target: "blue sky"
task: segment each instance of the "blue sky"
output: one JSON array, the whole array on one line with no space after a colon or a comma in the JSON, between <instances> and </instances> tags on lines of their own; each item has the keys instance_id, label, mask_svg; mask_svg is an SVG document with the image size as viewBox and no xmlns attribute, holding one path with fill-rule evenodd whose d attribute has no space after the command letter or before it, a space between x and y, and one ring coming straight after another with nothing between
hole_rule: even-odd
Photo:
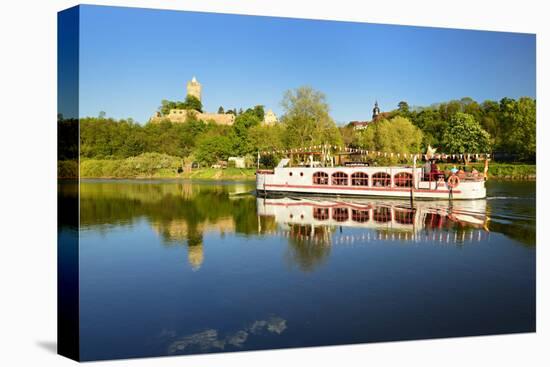
<instances>
[{"instance_id":1,"label":"blue sky","mask_svg":"<svg viewBox=\"0 0 550 367\"><path fill-rule=\"evenodd\" d=\"M339 123L369 119L374 101L378 100L382 111L394 109L399 101L404 100L411 105L425 105L468 96L480 101L505 97L536 96L535 35L525 34L475 31L309 20L95 6L82 6L80 15L80 116L97 116L101 110L115 118L131 118L143 123L155 112L162 99L181 100L185 98L187 81L195 75L203 87L202 93L203 105L207 111L217 111L218 107L243 109L260 103L281 115L280 103L284 92L306 84L326 94L333 118Z\"/></svg>"}]
</instances>

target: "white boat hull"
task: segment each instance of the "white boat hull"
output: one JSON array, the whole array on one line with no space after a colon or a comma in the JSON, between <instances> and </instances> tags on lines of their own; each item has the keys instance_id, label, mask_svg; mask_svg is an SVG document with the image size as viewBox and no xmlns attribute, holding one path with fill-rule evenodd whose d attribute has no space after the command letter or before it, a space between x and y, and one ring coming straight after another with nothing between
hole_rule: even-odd
<instances>
[{"instance_id":1,"label":"white boat hull","mask_svg":"<svg viewBox=\"0 0 550 367\"><path fill-rule=\"evenodd\" d=\"M387 197L408 199L412 196L416 199L440 199L464 200L481 199L486 197L485 180L461 180L456 187L451 188L447 182L422 181L422 169L416 169L404 167L325 167L321 168L305 167L278 167L271 171L265 171L259 170L256 174L256 189L259 193L272 194L279 193L286 194L290 193L339 196ZM408 173L413 177L411 186L400 186L395 176L401 173ZM352 179L354 173L359 172L369 175L364 185L356 185ZM388 175L388 182L384 185L378 185L373 176L379 173L384 173ZM335 173L347 175L346 185L336 184L332 178ZM322 171L328 175L328 180L322 184L315 181L314 174Z\"/></svg>"}]
</instances>

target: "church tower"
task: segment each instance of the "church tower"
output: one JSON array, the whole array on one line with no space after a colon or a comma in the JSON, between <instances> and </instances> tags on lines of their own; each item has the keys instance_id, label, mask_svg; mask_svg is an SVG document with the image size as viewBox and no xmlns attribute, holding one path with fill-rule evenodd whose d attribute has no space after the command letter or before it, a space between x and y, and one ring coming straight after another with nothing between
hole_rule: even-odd
<instances>
[{"instance_id":1,"label":"church tower","mask_svg":"<svg viewBox=\"0 0 550 367\"><path fill-rule=\"evenodd\" d=\"M375 102L375 106L374 104L372 119L373 121L376 120L376 119L380 113L380 110L378 106L378 102L376 100Z\"/></svg>"},{"instance_id":2,"label":"church tower","mask_svg":"<svg viewBox=\"0 0 550 367\"><path fill-rule=\"evenodd\" d=\"M192 79L192 80L187 83L187 95L196 97L200 102L201 100L201 85L196 79L194 75Z\"/></svg>"}]
</instances>

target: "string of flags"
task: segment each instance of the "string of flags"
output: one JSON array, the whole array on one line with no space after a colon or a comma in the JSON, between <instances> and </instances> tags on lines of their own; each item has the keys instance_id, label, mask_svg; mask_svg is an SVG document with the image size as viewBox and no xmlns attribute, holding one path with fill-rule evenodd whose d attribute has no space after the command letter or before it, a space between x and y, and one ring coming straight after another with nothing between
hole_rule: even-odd
<instances>
[{"instance_id":1,"label":"string of flags","mask_svg":"<svg viewBox=\"0 0 550 367\"><path fill-rule=\"evenodd\" d=\"M420 158L429 159L428 154L422 153L400 153L376 151L332 145L328 145L317 145L303 148L283 149L277 149L269 151L261 151L258 153L262 155L273 154L281 154L285 155L290 154L297 154L301 153L304 154L318 152L320 149L326 152L330 150L340 152L344 152L365 155L372 155L382 157L394 157L407 159ZM446 159L450 158L455 159L463 159L465 158L469 160L473 158L478 159L485 159L490 158L490 153L473 153L457 154L435 153L430 155L431 158L440 159Z\"/></svg>"}]
</instances>

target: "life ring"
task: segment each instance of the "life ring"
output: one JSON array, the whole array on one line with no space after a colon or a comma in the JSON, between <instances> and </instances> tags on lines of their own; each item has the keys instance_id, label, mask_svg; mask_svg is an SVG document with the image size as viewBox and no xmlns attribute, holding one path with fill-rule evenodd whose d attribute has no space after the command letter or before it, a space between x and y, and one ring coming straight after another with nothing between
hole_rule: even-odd
<instances>
[{"instance_id":1,"label":"life ring","mask_svg":"<svg viewBox=\"0 0 550 367\"><path fill-rule=\"evenodd\" d=\"M453 174L453 175L450 176L447 181L448 187L452 189L458 186L460 182L460 180L458 176Z\"/></svg>"}]
</instances>

